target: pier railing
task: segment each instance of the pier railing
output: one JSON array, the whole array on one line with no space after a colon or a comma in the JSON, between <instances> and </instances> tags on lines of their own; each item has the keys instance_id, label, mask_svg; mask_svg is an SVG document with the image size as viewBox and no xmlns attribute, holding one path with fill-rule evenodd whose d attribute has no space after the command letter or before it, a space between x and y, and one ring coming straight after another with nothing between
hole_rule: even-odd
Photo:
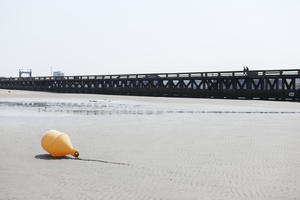
<instances>
[{"instance_id":1,"label":"pier railing","mask_svg":"<svg viewBox=\"0 0 300 200\"><path fill-rule=\"evenodd\" d=\"M225 71L221 72L217 71L213 72L193 72L171 73L157 73L135 74L122 74L100 75L91 75L69 76L65 76L59 77L51 76L29 77L4 77L0 78L0 81L7 80L55 80L59 79L72 80L83 80L87 79L91 80L96 79L128 79L132 78L136 79L140 78L144 79L151 78L183 78L192 77L196 78L207 77L229 77L250 76L254 77L273 76L279 76L283 75L300 76L300 69L287 69L285 70L262 70L240 71Z\"/></svg>"}]
</instances>

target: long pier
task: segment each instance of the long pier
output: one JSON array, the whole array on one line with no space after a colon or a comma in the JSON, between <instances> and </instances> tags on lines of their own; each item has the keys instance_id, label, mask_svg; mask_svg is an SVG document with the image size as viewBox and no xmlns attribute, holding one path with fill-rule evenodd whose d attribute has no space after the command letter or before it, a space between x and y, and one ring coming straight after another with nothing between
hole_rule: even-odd
<instances>
[{"instance_id":1,"label":"long pier","mask_svg":"<svg viewBox=\"0 0 300 200\"><path fill-rule=\"evenodd\" d=\"M69 93L87 93L102 94L152 96L186 97L203 98L219 98L242 99L263 99L300 101L300 69L289 69L287 70L261 70L239 71L196 72L176 73L134 74L95 75L52 77L54 76L34 77L20 77L0 78L0 89L10 89L42 91Z\"/></svg>"}]
</instances>

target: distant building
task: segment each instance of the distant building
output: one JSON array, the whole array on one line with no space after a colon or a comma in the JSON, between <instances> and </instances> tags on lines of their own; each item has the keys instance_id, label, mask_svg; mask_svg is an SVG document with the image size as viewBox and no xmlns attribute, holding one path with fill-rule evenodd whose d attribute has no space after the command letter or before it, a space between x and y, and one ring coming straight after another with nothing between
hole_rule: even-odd
<instances>
[{"instance_id":1,"label":"distant building","mask_svg":"<svg viewBox=\"0 0 300 200\"><path fill-rule=\"evenodd\" d=\"M61 71L54 71L53 74L54 77L63 77L64 75L65 74Z\"/></svg>"},{"instance_id":2,"label":"distant building","mask_svg":"<svg viewBox=\"0 0 300 200\"><path fill-rule=\"evenodd\" d=\"M20 69L19 70L19 75L20 79L22 77L32 77L32 69L26 69L28 70Z\"/></svg>"}]
</instances>

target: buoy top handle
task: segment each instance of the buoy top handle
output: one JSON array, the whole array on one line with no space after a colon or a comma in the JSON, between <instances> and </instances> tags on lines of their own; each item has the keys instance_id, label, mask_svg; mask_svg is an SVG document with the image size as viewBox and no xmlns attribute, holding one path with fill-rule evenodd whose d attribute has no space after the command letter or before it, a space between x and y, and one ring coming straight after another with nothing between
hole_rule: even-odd
<instances>
[{"instance_id":1,"label":"buoy top handle","mask_svg":"<svg viewBox=\"0 0 300 200\"><path fill-rule=\"evenodd\" d=\"M79 156L79 152L77 151L76 150L73 154L73 156L77 158Z\"/></svg>"}]
</instances>

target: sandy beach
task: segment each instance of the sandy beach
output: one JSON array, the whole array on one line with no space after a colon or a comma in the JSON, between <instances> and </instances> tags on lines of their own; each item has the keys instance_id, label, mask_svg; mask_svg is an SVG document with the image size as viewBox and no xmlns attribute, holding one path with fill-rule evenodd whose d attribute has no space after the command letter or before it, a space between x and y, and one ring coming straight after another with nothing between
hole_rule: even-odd
<instances>
[{"instance_id":1,"label":"sandy beach","mask_svg":"<svg viewBox=\"0 0 300 200\"><path fill-rule=\"evenodd\" d=\"M217 200L300 200L300 104L295 102L201 99L119 96L80 94L64 94L26 91L0 90L0 200L31 199L63 199L162 200L186 199ZM41 137L48 129L55 129L69 134L74 147L78 149L83 160L75 160L70 156L59 159L52 159L40 146ZM126 163L125 166L108 162Z\"/></svg>"}]
</instances>

